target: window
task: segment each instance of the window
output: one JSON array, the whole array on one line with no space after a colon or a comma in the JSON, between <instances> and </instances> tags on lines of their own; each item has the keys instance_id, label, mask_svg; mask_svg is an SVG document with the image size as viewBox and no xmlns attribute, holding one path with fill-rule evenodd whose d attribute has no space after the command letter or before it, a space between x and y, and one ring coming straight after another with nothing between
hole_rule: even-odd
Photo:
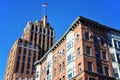
<instances>
[{"instance_id":1,"label":"window","mask_svg":"<svg viewBox=\"0 0 120 80\"><path fill-rule=\"evenodd\" d=\"M37 71L36 76L38 79L39 77L39 71Z\"/></svg>"},{"instance_id":2,"label":"window","mask_svg":"<svg viewBox=\"0 0 120 80\"><path fill-rule=\"evenodd\" d=\"M76 37L77 42L80 38L80 34L77 34Z\"/></svg>"},{"instance_id":3,"label":"window","mask_svg":"<svg viewBox=\"0 0 120 80\"><path fill-rule=\"evenodd\" d=\"M98 39L96 35L94 35L94 43L95 45L99 45L99 43Z\"/></svg>"},{"instance_id":4,"label":"window","mask_svg":"<svg viewBox=\"0 0 120 80\"><path fill-rule=\"evenodd\" d=\"M27 80L30 80L30 78L27 78Z\"/></svg>"},{"instance_id":5,"label":"window","mask_svg":"<svg viewBox=\"0 0 120 80\"><path fill-rule=\"evenodd\" d=\"M102 51L102 57L105 61L106 59L106 52L104 51Z\"/></svg>"},{"instance_id":6,"label":"window","mask_svg":"<svg viewBox=\"0 0 120 80\"><path fill-rule=\"evenodd\" d=\"M77 55L80 56L80 48L78 48L77 51Z\"/></svg>"},{"instance_id":7,"label":"window","mask_svg":"<svg viewBox=\"0 0 120 80\"><path fill-rule=\"evenodd\" d=\"M71 79L72 77L72 72L68 74L68 79Z\"/></svg>"},{"instance_id":8,"label":"window","mask_svg":"<svg viewBox=\"0 0 120 80\"><path fill-rule=\"evenodd\" d=\"M114 54L111 54L111 59L114 63L116 61L115 58Z\"/></svg>"},{"instance_id":9,"label":"window","mask_svg":"<svg viewBox=\"0 0 120 80\"><path fill-rule=\"evenodd\" d=\"M17 77L16 80L19 80Z\"/></svg>"},{"instance_id":10,"label":"window","mask_svg":"<svg viewBox=\"0 0 120 80\"><path fill-rule=\"evenodd\" d=\"M69 49L73 47L73 40L70 40L67 44L67 49Z\"/></svg>"},{"instance_id":11,"label":"window","mask_svg":"<svg viewBox=\"0 0 120 80\"><path fill-rule=\"evenodd\" d=\"M97 65L97 71L100 75L102 72L102 66L101 65Z\"/></svg>"},{"instance_id":12,"label":"window","mask_svg":"<svg viewBox=\"0 0 120 80\"><path fill-rule=\"evenodd\" d=\"M95 52L96 58L100 58L100 51L97 49L95 49Z\"/></svg>"},{"instance_id":13,"label":"window","mask_svg":"<svg viewBox=\"0 0 120 80\"><path fill-rule=\"evenodd\" d=\"M78 65L78 72L81 72L82 71L81 64L80 62Z\"/></svg>"},{"instance_id":14,"label":"window","mask_svg":"<svg viewBox=\"0 0 120 80\"><path fill-rule=\"evenodd\" d=\"M117 48L117 42L118 41L114 40L114 47Z\"/></svg>"},{"instance_id":15,"label":"window","mask_svg":"<svg viewBox=\"0 0 120 80\"><path fill-rule=\"evenodd\" d=\"M117 60L119 64L120 62L120 54L117 54Z\"/></svg>"},{"instance_id":16,"label":"window","mask_svg":"<svg viewBox=\"0 0 120 80\"><path fill-rule=\"evenodd\" d=\"M115 77L119 77L118 74L118 70L117 69L113 69L114 71L114 75Z\"/></svg>"},{"instance_id":17,"label":"window","mask_svg":"<svg viewBox=\"0 0 120 80\"><path fill-rule=\"evenodd\" d=\"M65 63L63 61L62 66L62 70L66 69L65 68Z\"/></svg>"},{"instance_id":18,"label":"window","mask_svg":"<svg viewBox=\"0 0 120 80\"><path fill-rule=\"evenodd\" d=\"M88 40L89 40L89 32L85 32L85 39Z\"/></svg>"},{"instance_id":19,"label":"window","mask_svg":"<svg viewBox=\"0 0 120 80\"><path fill-rule=\"evenodd\" d=\"M70 55L72 54L68 55L67 59L68 63L69 64L72 60L72 55Z\"/></svg>"},{"instance_id":20,"label":"window","mask_svg":"<svg viewBox=\"0 0 120 80\"><path fill-rule=\"evenodd\" d=\"M92 72L92 62L88 62L88 71Z\"/></svg>"},{"instance_id":21,"label":"window","mask_svg":"<svg viewBox=\"0 0 120 80\"><path fill-rule=\"evenodd\" d=\"M25 80L23 77L21 80Z\"/></svg>"},{"instance_id":22,"label":"window","mask_svg":"<svg viewBox=\"0 0 120 80\"><path fill-rule=\"evenodd\" d=\"M63 71L62 70L61 63L59 66L59 72Z\"/></svg>"},{"instance_id":23,"label":"window","mask_svg":"<svg viewBox=\"0 0 120 80\"><path fill-rule=\"evenodd\" d=\"M118 44L119 50L120 48L120 42L119 40Z\"/></svg>"},{"instance_id":24,"label":"window","mask_svg":"<svg viewBox=\"0 0 120 80\"><path fill-rule=\"evenodd\" d=\"M108 40L109 47L112 47L112 40Z\"/></svg>"},{"instance_id":25,"label":"window","mask_svg":"<svg viewBox=\"0 0 120 80\"><path fill-rule=\"evenodd\" d=\"M109 74L108 67L106 67L104 68L105 72L105 75L108 76L109 76Z\"/></svg>"},{"instance_id":26,"label":"window","mask_svg":"<svg viewBox=\"0 0 120 80\"><path fill-rule=\"evenodd\" d=\"M64 77L63 75L62 80L65 80L65 76Z\"/></svg>"},{"instance_id":27,"label":"window","mask_svg":"<svg viewBox=\"0 0 120 80\"><path fill-rule=\"evenodd\" d=\"M100 38L100 41L101 45L104 45L104 41L105 43L104 38Z\"/></svg>"},{"instance_id":28,"label":"window","mask_svg":"<svg viewBox=\"0 0 120 80\"><path fill-rule=\"evenodd\" d=\"M91 51L89 46L87 46L86 49L86 53L89 57L90 55L90 51Z\"/></svg>"},{"instance_id":29,"label":"window","mask_svg":"<svg viewBox=\"0 0 120 80\"><path fill-rule=\"evenodd\" d=\"M56 69L54 69L54 76L56 76Z\"/></svg>"},{"instance_id":30,"label":"window","mask_svg":"<svg viewBox=\"0 0 120 80\"><path fill-rule=\"evenodd\" d=\"M47 64L47 65L48 70L51 66L51 64L50 60Z\"/></svg>"}]
</instances>

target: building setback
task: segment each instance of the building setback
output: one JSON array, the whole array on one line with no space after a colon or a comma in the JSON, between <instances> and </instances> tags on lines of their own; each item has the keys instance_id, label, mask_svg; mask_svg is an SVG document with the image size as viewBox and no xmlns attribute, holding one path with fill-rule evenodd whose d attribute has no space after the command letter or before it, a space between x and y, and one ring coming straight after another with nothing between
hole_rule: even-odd
<instances>
[{"instance_id":1,"label":"building setback","mask_svg":"<svg viewBox=\"0 0 120 80\"><path fill-rule=\"evenodd\" d=\"M36 70L36 80L115 80L112 67L112 63L110 58L110 54L108 44L108 40L107 33L110 31L118 31L103 25L99 24L99 23L94 21L80 16L72 23L68 29L64 34L49 50L41 59L35 62Z\"/></svg>"},{"instance_id":2,"label":"building setback","mask_svg":"<svg viewBox=\"0 0 120 80\"><path fill-rule=\"evenodd\" d=\"M28 22L28 23L25 28L24 31L24 32L21 38L17 39L10 51L9 54L7 62L6 69L5 73L4 80L34 80L35 74L35 68L34 63L35 61L40 59L49 49L54 43L54 31L52 27L51 27L49 23L47 23L47 16L44 16L42 20L39 20L35 22Z\"/></svg>"},{"instance_id":3,"label":"building setback","mask_svg":"<svg viewBox=\"0 0 120 80\"><path fill-rule=\"evenodd\" d=\"M116 31L110 31L108 34L109 50L111 55L112 65L113 67L114 75L116 78L116 80L120 80L120 32Z\"/></svg>"}]
</instances>

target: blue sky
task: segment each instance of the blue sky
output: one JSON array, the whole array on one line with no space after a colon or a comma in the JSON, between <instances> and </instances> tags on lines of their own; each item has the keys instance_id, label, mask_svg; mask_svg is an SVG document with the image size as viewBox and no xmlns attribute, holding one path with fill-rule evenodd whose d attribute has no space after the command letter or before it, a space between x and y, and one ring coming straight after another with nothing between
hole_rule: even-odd
<instances>
[{"instance_id":1,"label":"blue sky","mask_svg":"<svg viewBox=\"0 0 120 80\"><path fill-rule=\"evenodd\" d=\"M62 35L73 21L79 16L83 16L99 22L102 24L109 26L113 28L118 29L120 30L120 0L0 0L0 38L1 36L0 41L0 80L3 80L3 78L5 70L7 60L9 51L16 39L22 35L24 27L28 21L35 21L41 19L43 16L43 11L42 4L45 2L49 3L48 4L46 11L48 18L48 22L50 22L54 29L56 34L56 40L58 40L61 35L62 37Z\"/></svg>"}]
</instances>

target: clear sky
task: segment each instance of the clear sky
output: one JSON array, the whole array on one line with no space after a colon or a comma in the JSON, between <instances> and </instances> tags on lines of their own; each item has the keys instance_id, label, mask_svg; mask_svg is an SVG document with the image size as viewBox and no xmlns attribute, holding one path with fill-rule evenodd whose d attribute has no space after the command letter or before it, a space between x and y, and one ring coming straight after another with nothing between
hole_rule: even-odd
<instances>
[{"instance_id":1,"label":"clear sky","mask_svg":"<svg viewBox=\"0 0 120 80\"><path fill-rule=\"evenodd\" d=\"M3 78L5 70L7 60L9 51L16 39L22 35L24 27L28 21L35 21L41 19L43 16L43 11L42 4L45 2L49 3L48 4L46 11L48 18L48 22L50 22L54 29L56 34L56 40L58 40L60 36L62 36L71 23L79 16L83 16L99 22L102 24L109 26L113 28L118 29L120 30L120 0L0 0L0 40L0 80L3 80Z\"/></svg>"}]
</instances>

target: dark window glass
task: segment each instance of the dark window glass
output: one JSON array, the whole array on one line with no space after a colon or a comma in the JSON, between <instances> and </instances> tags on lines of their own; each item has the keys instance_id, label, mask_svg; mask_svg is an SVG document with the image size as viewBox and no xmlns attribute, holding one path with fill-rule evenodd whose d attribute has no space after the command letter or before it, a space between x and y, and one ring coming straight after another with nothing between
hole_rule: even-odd
<instances>
[{"instance_id":1,"label":"dark window glass","mask_svg":"<svg viewBox=\"0 0 120 80\"><path fill-rule=\"evenodd\" d=\"M114 75L115 77L119 77L118 74L118 70L117 69L113 69L114 71Z\"/></svg>"},{"instance_id":2,"label":"dark window glass","mask_svg":"<svg viewBox=\"0 0 120 80\"><path fill-rule=\"evenodd\" d=\"M102 72L102 66L101 65L97 65L97 71L100 75Z\"/></svg>"},{"instance_id":3,"label":"dark window glass","mask_svg":"<svg viewBox=\"0 0 120 80\"><path fill-rule=\"evenodd\" d=\"M17 59L16 68L15 72L18 72L19 68L20 61L18 60Z\"/></svg>"},{"instance_id":4,"label":"dark window glass","mask_svg":"<svg viewBox=\"0 0 120 80\"><path fill-rule=\"evenodd\" d=\"M116 61L115 58L114 54L111 54L111 59L114 63Z\"/></svg>"},{"instance_id":5,"label":"dark window glass","mask_svg":"<svg viewBox=\"0 0 120 80\"><path fill-rule=\"evenodd\" d=\"M106 52L104 51L102 51L102 57L105 61L106 59Z\"/></svg>"},{"instance_id":6,"label":"dark window glass","mask_svg":"<svg viewBox=\"0 0 120 80\"><path fill-rule=\"evenodd\" d=\"M92 62L88 62L88 71L92 71Z\"/></svg>"},{"instance_id":7,"label":"dark window glass","mask_svg":"<svg viewBox=\"0 0 120 80\"><path fill-rule=\"evenodd\" d=\"M53 36L53 31L51 31L51 36Z\"/></svg>"},{"instance_id":8,"label":"dark window glass","mask_svg":"<svg viewBox=\"0 0 120 80\"><path fill-rule=\"evenodd\" d=\"M27 56L23 56L23 61L25 61L26 57Z\"/></svg>"},{"instance_id":9,"label":"dark window glass","mask_svg":"<svg viewBox=\"0 0 120 80\"><path fill-rule=\"evenodd\" d=\"M34 30L34 26L32 24L31 29Z\"/></svg>"},{"instance_id":10,"label":"dark window glass","mask_svg":"<svg viewBox=\"0 0 120 80\"><path fill-rule=\"evenodd\" d=\"M105 42L103 38L100 38L101 45L104 45L104 41Z\"/></svg>"},{"instance_id":11,"label":"dark window glass","mask_svg":"<svg viewBox=\"0 0 120 80\"><path fill-rule=\"evenodd\" d=\"M98 39L96 35L94 35L94 43L95 45L99 45L99 43Z\"/></svg>"},{"instance_id":12,"label":"dark window glass","mask_svg":"<svg viewBox=\"0 0 120 80\"><path fill-rule=\"evenodd\" d=\"M108 40L109 47L112 47L112 40Z\"/></svg>"},{"instance_id":13,"label":"dark window glass","mask_svg":"<svg viewBox=\"0 0 120 80\"><path fill-rule=\"evenodd\" d=\"M120 42L118 42L118 46L120 50Z\"/></svg>"},{"instance_id":14,"label":"dark window glass","mask_svg":"<svg viewBox=\"0 0 120 80\"><path fill-rule=\"evenodd\" d=\"M19 47L18 53L21 53L22 49L23 48Z\"/></svg>"},{"instance_id":15,"label":"dark window glass","mask_svg":"<svg viewBox=\"0 0 120 80\"><path fill-rule=\"evenodd\" d=\"M25 39L24 46L27 47L27 41Z\"/></svg>"},{"instance_id":16,"label":"dark window glass","mask_svg":"<svg viewBox=\"0 0 120 80\"><path fill-rule=\"evenodd\" d=\"M120 62L120 54L117 54L117 60L119 64Z\"/></svg>"},{"instance_id":17,"label":"dark window glass","mask_svg":"<svg viewBox=\"0 0 120 80\"><path fill-rule=\"evenodd\" d=\"M78 72L81 72L82 70L81 63L79 63L78 66Z\"/></svg>"},{"instance_id":18,"label":"dark window glass","mask_svg":"<svg viewBox=\"0 0 120 80\"><path fill-rule=\"evenodd\" d=\"M77 51L78 56L80 56L80 48L78 48Z\"/></svg>"},{"instance_id":19,"label":"dark window glass","mask_svg":"<svg viewBox=\"0 0 120 80\"><path fill-rule=\"evenodd\" d=\"M42 28L40 28L40 33L42 33Z\"/></svg>"},{"instance_id":20,"label":"dark window glass","mask_svg":"<svg viewBox=\"0 0 120 80\"><path fill-rule=\"evenodd\" d=\"M117 42L118 41L114 40L114 47L117 48Z\"/></svg>"},{"instance_id":21,"label":"dark window glass","mask_svg":"<svg viewBox=\"0 0 120 80\"><path fill-rule=\"evenodd\" d=\"M89 32L85 32L85 39L88 40L89 40Z\"/></svg>"},{"instance_id":22,"label":"dark window glass","mask_svg":"<svg viewBox=\"0 0 120 80\"><path fill-rule=\"evenodd\" d=\"M22 62L21 74L22 73L24 73L25 62Z\"/></svg>"},{"instance_id":23,"label":"dark window glass","mask_svg":"<svg viewBox=\"0 0 120 80\"><path fill-rule=\"evenodd\" d=\"M86 53L89 57L90 55L90 51L91 51L89 46L87 46L86 49Z\"/></svg>"},{"instance_id":24,"label":"dark window glass","mask_svg":"<svg viewBox=\"0 0 120 80\"><path fill-rule=\"evenodd\" d=\"M106 67L104 68L105 72L105 75L108 76L109 76L109 74L108 67Z\"/></svg>"},{"instance_id":25,"label":"dark window glass","mask_svg":"<svg viewBox=\"0 0 120 80\"><path fill-rule=\"evenodd\" d=\"M31 41L33 40L33 32L31 32L30 42Z\"/></svg>"},{"instance_id":26,"label":"dark window glass","mask_svg":"<svg viewBox=\"0 0 120 80\"><path fill-rule=\"evenodd\" d=\"M97 49L95 49L95 52L96 58L100 58L100 51Z\"/></svg>"}]
</instances>

